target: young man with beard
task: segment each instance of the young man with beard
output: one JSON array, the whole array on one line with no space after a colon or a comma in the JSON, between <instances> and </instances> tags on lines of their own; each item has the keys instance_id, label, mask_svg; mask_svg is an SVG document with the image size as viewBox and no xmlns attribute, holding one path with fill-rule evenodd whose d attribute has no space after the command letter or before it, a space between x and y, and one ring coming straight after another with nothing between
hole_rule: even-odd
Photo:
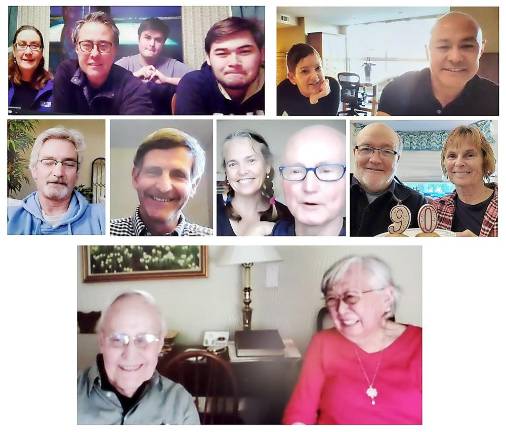
<instances>
[{"instance_id":1,"label":"young man with beard","mask_svg":"<svg viewBox=\"0 0 506 432\"><path fill-rule=\"evenodd\" d=\"M166 128L155 131L146 137L144 141L138 148L133 162L132 177L132 185L136 189L139 200L139 204L131 217L111 220L110 234L117 236L148 236L153 235L160 236L164 235L181 236L203 236L212 235L212 229L186 221L182 211L189 200L194 195L205 168L205 153L196 139L185 133L176 129Z\"/></svg>"},{"instance_id":2,"label":"young man with beard","mask_svg":"<svg viewBox=\"0 0 506 432\"><path fill-rule=\"evenodd\" d=\"M55 234L60 235L83 234L105 234L105 220L104 209L101 204L90 204L84 196L74 189L78 176L79 166L81 162L80 152L84 150L84 139L78 131L57 127L42 132L36 139L31 153L29 167L38 190L33 192L21 201L21 205L8 207L8 234Z\"/></svg>"},{"instance_id":3,"label":"young man with beard","mask_svg":"<svg viewBox=\"0 0 506 432\"><path fill-rule=\"evenodd\" d=\"M205 41L206 61L199 70L188 73L180 81L177 88L175 114L190 115L210 115L216 113L242 115L263 115L265 103L264 82L264 71L262 65L264 58L264 34L255 21L237 17L230 17L214 24L208 32Z\"/></svg>"}]
</instances>

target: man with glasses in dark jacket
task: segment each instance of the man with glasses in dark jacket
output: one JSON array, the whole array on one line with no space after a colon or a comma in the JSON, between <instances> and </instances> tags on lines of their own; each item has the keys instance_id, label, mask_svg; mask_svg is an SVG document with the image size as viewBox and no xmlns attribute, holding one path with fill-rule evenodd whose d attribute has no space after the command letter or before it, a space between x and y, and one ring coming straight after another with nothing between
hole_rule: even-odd
<instances>
[{"instance_id":1,"label":"man with glasses in dark jacket","mask_svg":"<svg viewBox=\"0 0 506 432\"><path fill-rule=\"evenodd\" d=\"M72 35L78 60L66 60L58 66L54 82L54 112L59 113L113 115L123 114L127 115L152 114L153 110L149 92L145 84L123 68L114 64L115 57L119 40L119 31L114 22L105 12L94 12L89 14L82 20L78 21Z\"/></svg>"}]
</instances>

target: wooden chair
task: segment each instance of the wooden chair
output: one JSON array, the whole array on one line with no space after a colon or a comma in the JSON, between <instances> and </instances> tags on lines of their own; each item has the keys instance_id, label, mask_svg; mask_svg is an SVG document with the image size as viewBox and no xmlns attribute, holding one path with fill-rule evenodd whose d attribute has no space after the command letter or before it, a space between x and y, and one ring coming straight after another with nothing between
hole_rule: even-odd
<instances>
[{"instance_id":1,"label":"wooden chair","mask_svg":"<svg viewBox=\"0 0 506 432\"><path fill-rule=\"evenodd\" d=\"M201 424L236 424L240 423L238 412L239 401L237 380L229 362L212 353L205 350L184 351L170 359L165 366L162 374L184 386L192 395L200 417Z\"/></svg>"},{"instance_id":2,"label":"wooden chair","mask_svg":"<svg viewBox=\"0 0 506 432\"><path fill-rule=\"evenodd\" d=\"M171 99L171 114L174 115L175 115L176 107L176 93L174 93Z\"/></svg>"}]
</instances>

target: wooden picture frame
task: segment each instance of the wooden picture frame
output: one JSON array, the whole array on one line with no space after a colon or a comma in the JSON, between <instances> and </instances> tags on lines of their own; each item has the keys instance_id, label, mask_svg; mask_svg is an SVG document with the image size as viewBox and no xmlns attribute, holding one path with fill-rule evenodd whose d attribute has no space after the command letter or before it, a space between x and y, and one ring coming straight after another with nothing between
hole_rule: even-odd
<instances>
[{"instance_id":1,"label":"wooden picture frame","mask_svg":"<svg viewBox=\"0 0 506 432\"><path fill-rule=\"evenodd\" d=\"M142 245L98 245L94 246L82 246L83 282L99 282L133 280L180 278L207 277L207 246L182 245L178 246L154 245L150 246Z\"/></svg>"}]
</instances>

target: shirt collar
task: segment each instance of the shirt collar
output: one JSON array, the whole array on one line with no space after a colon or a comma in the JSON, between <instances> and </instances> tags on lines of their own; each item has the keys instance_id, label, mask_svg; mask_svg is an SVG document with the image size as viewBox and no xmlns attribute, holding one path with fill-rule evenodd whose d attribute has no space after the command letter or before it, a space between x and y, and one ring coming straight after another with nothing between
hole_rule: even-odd
<instances>
[{"instance_id":1,"label":"shirt collar","mask_svg":"<svg viewBox=\"0 0 506 432\"><path fill-rule=\"evenodd\" d=\"M151 236L153 235L148 229L142 219L140 213L140 206L137 206L134 213L132 217L132 225L136 236ZM183 232L186 221L184 215L181 213L177 226L175 228L172 232L163 235L170 236L181 236Z\"/></svg>"}]
</instances>

